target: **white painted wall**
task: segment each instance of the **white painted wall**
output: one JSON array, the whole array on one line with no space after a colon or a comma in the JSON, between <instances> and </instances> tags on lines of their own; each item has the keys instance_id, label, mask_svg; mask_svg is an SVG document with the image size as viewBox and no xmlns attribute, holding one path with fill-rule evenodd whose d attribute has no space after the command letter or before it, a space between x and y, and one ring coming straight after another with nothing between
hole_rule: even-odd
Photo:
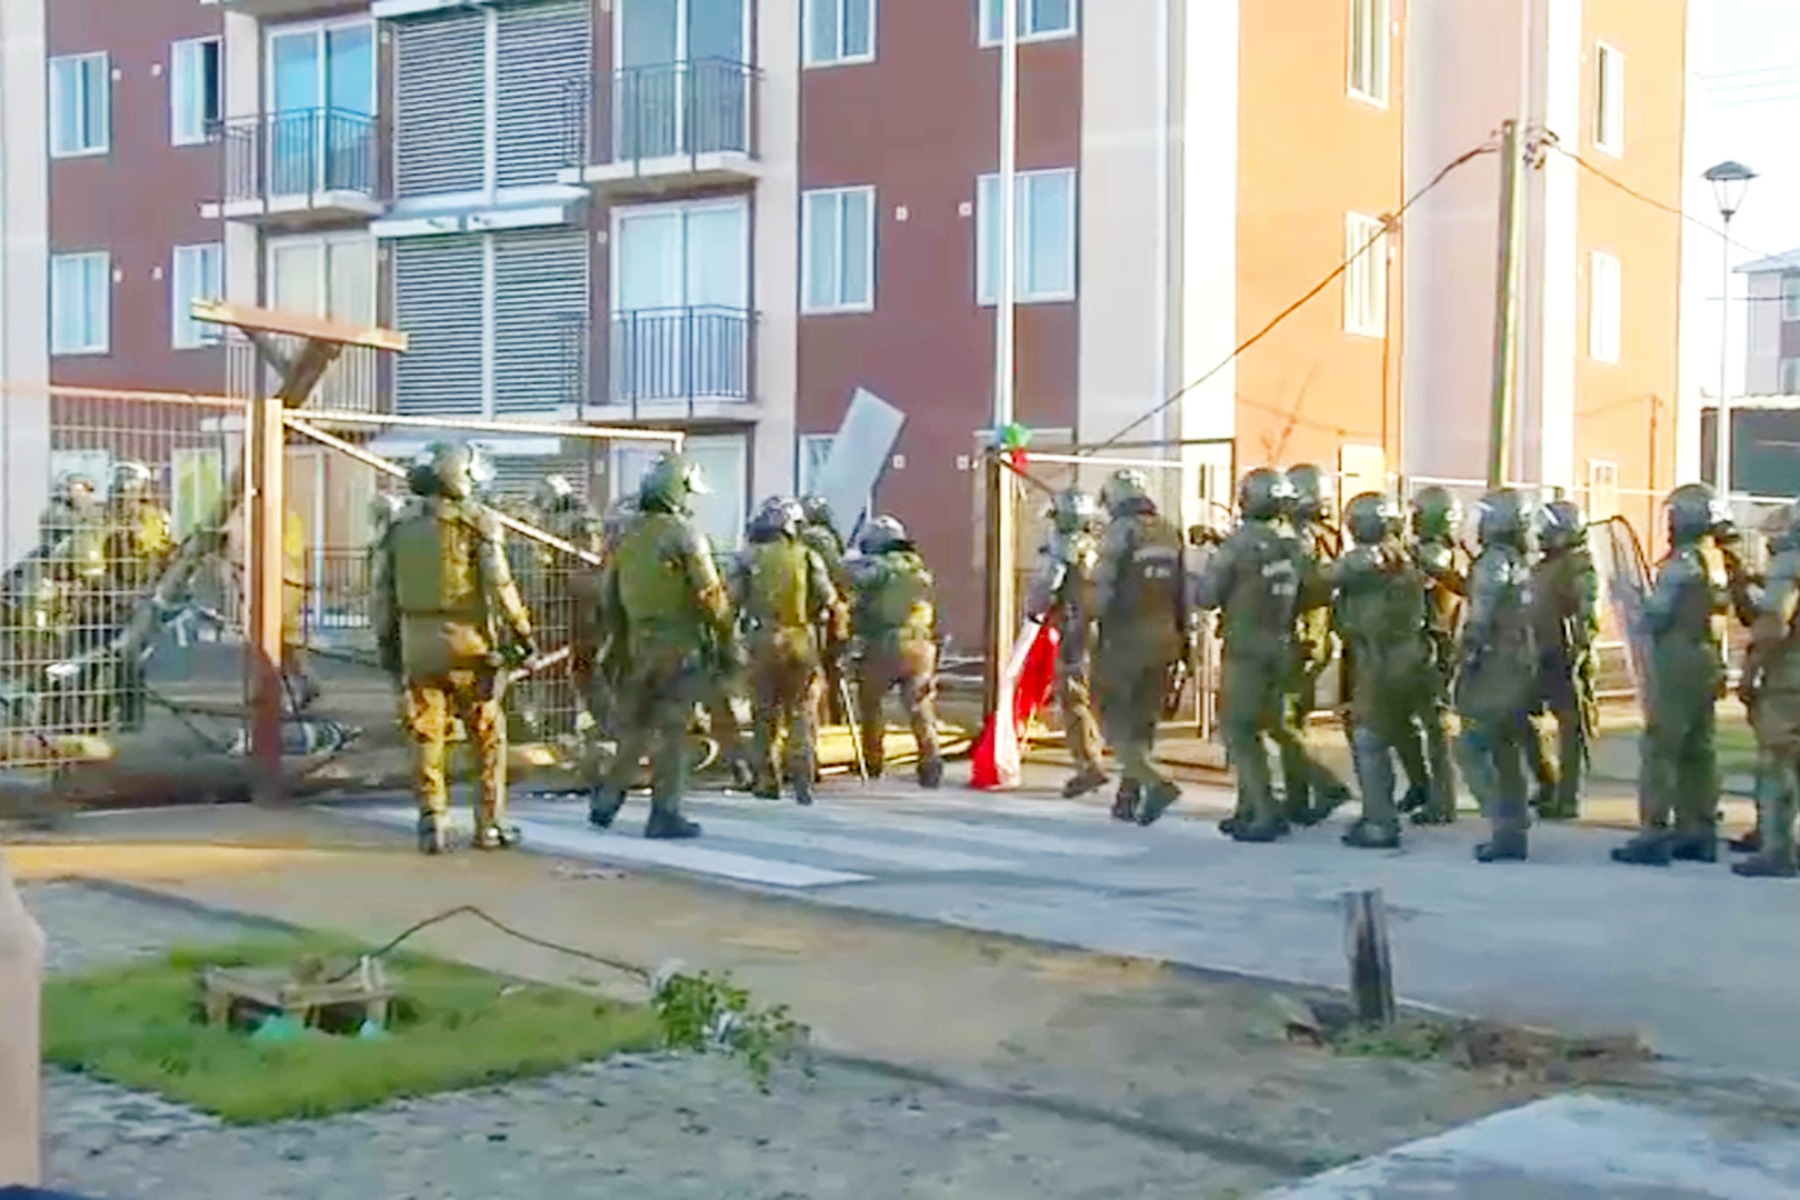
<instances>
[{"instance_id":1,"label":"white painted wall","mask_svg":"<svg viewBox=\"0 0 1800 1200\"><path fill-rule=\"evenodd\" d=\"M48 210L45 0L0 0L0 375L9 391L0 400L0 558L8 564L29 550L37 541L37 523L50 489L49 401L42 389L48 382Z\"/></svg>"},{"instance_id":2,"label":"white painted wall","mask_svg":"<svg viewBox=\"0 0 1800 1200\"><path fill-rule=\"evenodd\" d=\"M761 74L758 135L763 168L754 199L753 288L757 314L755 361L758 420L753 439L750 491L753 498L790 490L795 477L796 411L798 384L798 187L800 48L800 0L758 0L756 46Z\"/></svg>"},{"instance_id":3,"label":"white painted wall","mask_svg":"<svg viewBox=\"0 0 1800 1200\"><path fill-rule=\"evenodd\" d=\"M1515 459L1521 478L1570 489L1586 481L1576 475L1576 417L1577 321L1586 274L1579 255L1578 165L1564 155L1548 154L1540 172L1533 224L1529 228L1541 274L1528 289L1536 309L1527 339L1534 347L1532 372L1522 372L1521 391L1530 402L1522 406L1521 445ZM1583 130L1582 83L1588 67L1584 54L1584 6L1581 0L1537 0L1532 28L1544 27L1545 39L1529 50L1533 83L1532 114L1567 145L1579 145Z\"/></svg>"},{"instance_id":4,"label":"white painted wall","mask_svg":"<svg viewBox=\"0 0 1800 1200\"><path fill-rule=\"evenodd\" d=\"M224 111L228 118L255 115L260 109L260 45L262 34L260 23L254 18L227 11L223 17ZM227 300L239 304L259 304L258 281L259 232L252 223L240 221L221 221L225 260L224 268Z\"/></svg>"}]
</instances>

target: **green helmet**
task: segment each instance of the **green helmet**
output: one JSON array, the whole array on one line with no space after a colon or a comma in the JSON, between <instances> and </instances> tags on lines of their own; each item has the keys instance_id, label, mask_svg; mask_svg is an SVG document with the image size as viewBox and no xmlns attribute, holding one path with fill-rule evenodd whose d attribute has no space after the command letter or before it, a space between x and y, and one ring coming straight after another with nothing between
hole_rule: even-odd
<instances>
[{"instance_id":1,"label":"green helmet","mask_svg":"<svg viewBox=\"0 0 1800 1200\"><path fill-rule=\"evenodd\" d=\"M904 527L898 519L890 515L881 515L869 522L863 529L858 539L858 548L865 554L879 554L892 550L908 548L912 545Z\"/></svg>"},{"instance_id":2,"label":"green helmet","mask_svg":"<svg viewBox=\"0 0 1800 1200\"><path fill-rule=\"evenodd\" d=\"M1696 483L1679 486L1666 499L1668 530L1671 541L1677 545L1692 545L1712 533L1718 527L1729 522L1729 514L1708 485Z\"/></svg>"},{"instance_id":3,"label":"green helmet","mask_svg":"<svg viewBox=\"0 0 1800 1200\"><path fill-rule=\"evenodd\" d=\"M422 495L438 494L454 500L474 499L485 491L492 478L491 469L484 456L467 444L459 442L438 442L427 448L421 464L428 470L431 480L428 490L421 490L416 484L413 489Z\"/></svg>"},{"instance_id":4,"label":"green helmet","mask_svg":"<svg viewBox=\"0 0 1800 1200\"><path fill-rule=\"evenodd\" d=\"M1570 500L1559 499L1551 502L1542 509L1539 516L1539 538L1541 546L1547 550L1562 550L1577 546L1585 539L1586 527L1582 512L1577 504Z\"/></svg>"},{"instance_id":5,"label":"green helmet","mask_svg":"<svg viewBox=\"0 0 1800 1200\"><path fill-rule=\"evenodd\" d=\"M799 501L802 513L803 524L829 527L834 523L829 504L824 497L816 494L809 494Z\"/></svg>"},{"instance_id":6,"label":"green helmet","mask_svg":"<svg viewBox=\"0 0 1800 1200\"><path fill-rule=\"evenodd\" d=\"M689 510L689 501L692 496L710 494L698 466L681 454L670 452L660 456L645 473L639 487L638 502L640 510L686 514Z\"/></svg>"},{"instance_id":7,"label":"green helmet","mask_svg":"<svg viewBox=\"0 0 1800 1200\"><path fill-rule=\"evenodd\" d=\"M1317 466L1308 462L1291 467L1286 473L1286 479L1294 491L1289 510L1296 520L1308 522L1323 520L1328 516L1324 495L1324 472Z\"/></svg>"},{"instance_id":8,"label":"green helmet","mask_svg":"<svg viewBox=\"0 0 1800 1200\"><path fill-rule=\"evenodd\" d=\"M1070 487L1056 493L1047 513L1056 531L1066 534L1076 533L1092 526L1098 514L1097 506L1089 495L1078 488Z\"/></svg>"},{"instance_id":9,"label":"green helmet","mask_svg":"<svg viewBox=\"0 0 1800 1200\"><path fill-rule=\"evenodd\" d=\"M122 461L114 465L111 476L112 495L116 498L138 496L149 490L153 474L150 468L142 462L132 461Z\"/></svg>"},{"instance_id":10,"label":"green helmet","mask_svg":"<svg viewBox=\"0 0 1800 1200\"><path fill-rule=\"evenodd\" d=\"M1359 545L1369 546L1398 535L1405 526L1400 508L1382 493L1366 492L1355 496L1345 507L1345 521L1348 531Z\"/></svg>"},{"instance_id":11,"label":"green helmet","mask_svg":"<svg viewBox=\"0 0 1800 1200\"><path fill-rule=\"evenodd\" d=\"M1777 554L1800 549L1800 499L1789 504L1777 508L1770 512L1762 524L1762 531L1770 551Z\"/></svg>"},{"instance_id":12,"label":"green helmet","mask_svg":"<svg viewBox=\"0 0 1800 1200\"><path fill-rule=\"evenodd\" d=\"M1144 471L1131 468L1117 470L1103 485L1100 495L1100 505L1112 516L1122 516L1134 512L1154 513L1157 507L1149 494L1149 483Z\"/></svg>"},{"instance_id":13,"label":"green helmet","mask_svg":"<svg viewBox=\"0 0 1800 1200\"><path fill-rule=\"evenodd\" d=\"M1510 546L1526 548L1531 530L1530 503L1526 496L1515 489L1503 487L1491 490L1483 496L1477 507L1477 538L1483 546Z\"/></svg>"},{"instance_id":14,"label":"green helmet","mask_svg":"<svg viewBox=\"0 0 1800 1200\"><path fill-rule=\"evenodd\" d=\"M1289 510L1295 495L1293 486L1281 472L1271 468L1258 468L1249 472L1240 480L1238 490L1238 507L1243 518L1250 520L1273 520Z\"/></svg>"},{"instance_id":15,"label":"green helmet","mask_svg":"<svg viewBox=\"0 0 1800 1200\"><path fill-rule=\"evenodd\" d=\"M794 500L782 497L771 497L764 501L752 518L747 528L747 537L752 542L767 542L797 535L804 518L801 505Z\"/></svg>"},{"instance_id":16,"label":"green helmet","mask_svg":"<svg viewBox=\"0 0 1800 1200\"><path fill-rule=\"evenodd\" d=\"M1420 490L1413 499L1412 528L1415 536L1428 541L1447 541L1453 539L1461 522L1460 505L1454 494L1442 486L1430 485Z\"/></svg>"},{"instance_id":17,"label":"green helmet","mask_svg":"<svg viewBox=\"0 0 1800 1200\"><path fill-rule=\"evenodd\" d=\"M53 499L74 509L80 509L91 505L96 495L95 484L88 476L80 474L70 474L62 477L57 484Z\"/></svg>"}]
</instances>

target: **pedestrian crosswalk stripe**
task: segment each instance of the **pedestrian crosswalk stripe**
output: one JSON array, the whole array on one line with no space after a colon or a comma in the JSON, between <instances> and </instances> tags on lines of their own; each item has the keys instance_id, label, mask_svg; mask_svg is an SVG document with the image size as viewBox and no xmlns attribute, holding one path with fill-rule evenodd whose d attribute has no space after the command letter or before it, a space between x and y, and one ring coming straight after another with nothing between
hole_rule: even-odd
<instances>
[{"instance_id":1,"label":"pedestrian crosswalk stripe","mask_svg":"<svg viewBox=\"0 0 1800 1200\"><path fill-rule=\"evenodd\" d=\"M704 829L731 840L758 842L829 855L855 858L925 871L1016 871L1022 867L1019 863L932 847L909 845L881 839L878 831L870 830L871 836L859 838L795 827L792 822L777 823L707 815Z\"/></svg>"},{"instance_id":2,"label":"pedestrian crosswalk stripe","mask_svg":"<svg viewBox=\"0 0 1800 1200\"><path fill-rule=\"evenodd\" d=\"M588 829L576 813L565 819L519 814L516 819L526 847L592 860L644 864L763 885L801 889L870 881L871 875L829 869L713 849L691 842L649 840L628 832L604 832ZM348 809L352 814L388 826L411 828L418 818L411 808ZM467 826L466 821L454 817L452 823Z\"/></svg>"}]
</instances>

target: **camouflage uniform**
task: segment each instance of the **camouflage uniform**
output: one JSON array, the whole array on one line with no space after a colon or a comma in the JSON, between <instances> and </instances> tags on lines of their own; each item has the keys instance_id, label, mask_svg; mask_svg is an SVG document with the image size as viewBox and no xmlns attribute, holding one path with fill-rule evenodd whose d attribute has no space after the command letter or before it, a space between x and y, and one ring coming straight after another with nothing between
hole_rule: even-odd
<instances>
[{"instance_id":1,"label":"camouflage uniform","mask_svg":"<svg viewBox=\"0 0 1800 1200\"><path fill-rule=\"evenodd\" d=\"M1704 543L1726 520L1725 512L1706 485L1692 484L1675 489L1667 501L1671 550L1658 566L1654 586L1644 602L1644 631L1650 641L1649 670L1639 785L1640 833L1628 843L1611 851L1614 861L1642 865L1668 865L1673 858L1712 862L1717 856L1716 823L1720 784L1716 754L1716 701L1725 687L1720 623L1728 598L1705 556Z\"/></svg>"},{"instance_id":2,"label":"camouflage uniform","mask_svg":"<svg viewBox=\"0 0 1800 1200\"><path fill-rule=\"evenodd\" d=\"M1733 873L1749 877L1793 877L1796 873L1795 836L1796 803L1800 801L1800 503L1791 504L1776 516L1769 548L1774 557L1764 578L1748 600L1753 612L1751 639L1739 690L1757 736L1759 836L1755 855L1732 866Z\"/></svg>"},{"instance_id":3,"label":"camouflage uniform","mask_svg":"<svg viewBox=\"0 0 1800 1200\"><path fill-rule=\"evenodd\" d=\"M1526 747L1539 783L1536 811L1545 819L1573 819L1578 815L1583 763L1587 752L1587 725L1592 719L1594 672L1592 646L1599 633L1597 572L1587 545L1586 528L1579 509L1571 502L1558 500L1545 507L1540 532L1541 554L1531 573L1534 632L1539 658L1538 705L1555 720L1557 753L1554 763L1547 760L1535 730L1528 731Z\"/></svg>"},{"instance_id":4,"label":"camouflage uniform","mask_svg":"<svg viewBox=\"0 0 1800 1200\"><path fill-rule=\"evenodd\" d=\"M1089 653L1093 608L1093 582L1097 551L1093 530L1097 514L1091 499L1073 487L1057 494L1049 513L1053 525L1050 538L1040 550L1039 562L1027 595L1026 615L1039 620L1054 621L1060 638L1056 680L1057 696L1069 749L1077 773L1064 784L1064 796L1073 798L1093 792L1108 781L1101 764L1101 745L1090 697Z\"/></svg>"},{"instance_id":5,"label":"camouflage uniform","mask_svg":"<svg viewBox=\"0 0 1800 1200\"><path fill-rule=\"evenodd\" d=\"M729 580L733 603L747 627L750 671L754 684L755 795L769 799L779 798L778 748L785 734L787 775L799 804L811 804L816 765L813 723L818 705L820 639L843 641L848 620L822 559L800 539L800 506L788 500L766 503L748 528L750 545L735 563Z\"/></svg>"},{"instance_id":6,"label":"camouflage uniform","mask_svg":"<svg viewBox=\"0 0 1800 1200\"><path fill-rule=\"evenodd\" d=\"M177 550L170 513L150 495L152 471L142 463L126 461L115 464L105 513L107 577L91 595L93 606L89 621L108 635L127 620L145 593L153 587ZM113 698L116 716L123 729L141 728L146 700L143 660L134 655L129 660L116 662Z\"/></svg>"},{"instance_id":7,"label":"camouflage uniform","mask_svg":"<svg viewBox=\"0 0 1800 1200\"><path fill-rule=\"evenodd\" d=\"M598 637L592 621L597 610L599 568L583 558L541 543L534 543L541 578L540 624L546 645L570 647L569 678L577 701L578 722L598 721L598 714L591 708L594 691L594 648ZM533 521L547 533L598 559L605 539L601 523L563 475L551 475L537 485Z\"/></svg>"},{"instance_id":8,"label":"camouflage uniform","mask_svg":"<svg viewBox=\"0 0 1800 1200\"><path fill-rule=\"evenodd\" d=\"M856 695L864 761L872 778L882 775L885 757L884 699L893 688L899 687L919 752L917 779L922 788L938 788L943 771L935 708L937 649L935 581L898 519L882 515L869 523L859 540L860 556L845 562L853 586L852 635L856 643L857 684Z\"/></svg>"},{"instance_id":9,"label":"camouflage uniform","mask_svg":"<svg viewBox=\"0 0 1800 1200\"><path fill-rule=\"evenodd\" d=\"M377 553L373 619L384 668L403 677L405 720L418 746L416 784L420 806L419 847L428 854L444 851L447 808L446 739L452 715L459 716L480 760L474 846L486 849L516 844L517 832L507 825L506 732L502 709L503 665L509 659L522 662L534 653L530 621L508 568L502 531L492 513L475 499L483 466L467 446L440 443L430 450L430 473L412 476L421 501L397 517L384 534Z\"/></svg>"},{"instance_id":10,"label":"camouflage uniform","mask_svg":"<svg viewBox=\"0 0 1800 1200\"><path fill-rule=\"evenodd\" d=\"M853 588L845 566L844 546L837 533L828 504L823 498L815 495L801 499L803 518L799 536L824 564L833 587L841 598L851 596ZM814 727L815 739L819 726L827 722L845 724L852 715L844 710L845 695L843 663L847 646L845 641L828 641L822 647L822 685L820 691L819 714Z\"/></svg>"},{"instance_id":11,"label":"camouflage uniform","mask_svg":"<svg viewBox=\"0 0 1800 1200\"><path fill-rule=\"evenodd\" d=\"M1337 552L1336 533L1330 527L1322 490L1322 471L1312 464L1301 464L1286 473L1292 494L1287 513L1302 556L1302 584L1292 645L1293 659L1282 696L1283 734L1279 741L1286 818L1297 824L1316 824L1351 795L1345 784L1311 752L1306 742L1309 719L1318 706L1318 686L1333 657L1328 588L1317 586Z\"/></svg>"},{"instance_id":12,"label":"camouflage uniform","mask_svg":"<svg viewBox=\"0 0 1800 1200\"><path fill-rule=\"evenodd\" d=\"M1490 491L1481 502L1478 531L1481 546L1470 573L1468 612L1462 629L1455 700L1461 719L1465 773L1491 823L1491 840L1475 848L1478 862L1522 860L1528 855L1529 814L1522 735L1536 691L1535 650L1530 613L1530 521L1527 498L1510 488Z\"/></svg>"},{"instance_id":13,"label":"camouflage uniform","mask_svg":"<svg viewBox=\"0 0 1800 1200\"><path fill-rule=\"evenodd\" d=\"M705 538L688 518L688 496L705 491L697 469L680 455L668 454L655 462L640 486L637 515L625 529L601 579L599 611L608 676L615 680L619 748L605 781L590 799L589 821L598 828L609 828L618 814L646 750L652 765L652 810L644 832L650 838L693 838L701 828L680 814L688 767L685 739L693 709L709 688L709 678L734 665L740 653L726 595Z\"/></svg>"},{"instance_id":14,"label":"camouflage uniform","mask_svg":"<svg viewBox=\"0 0 1800 1200\"><path fill-rule=\"evenodd\" d=\"M1431 714L1436 683L1433 653L1427 630L1426 578L1401 544L1403 519L1398 509L1379 494L1367 493L1355 497L1346 508L1346 525L1357 544L1337 561L1334 572L1334 622L1357 665L1351 698L1353 759L1361 796L1362 814L1342 839L1346 845L1365 848L1395 848L1401 842L1392 758L1398 754L1410 774L1424 776L1423 723Z\"/></svg>"},{"instance_id":15,"label":"camouflage uniform","mask_svg":"<svg viewBox=\"0 0 1800 1200\"><path fill-rule=\"evenodd\" d=\"M1271 780L1268 741L1282 747L1287 731L1283 712L1285 689L1292 682L1295 659L1296 615L1301 606L1307 557L1282 517L1293 497L1293 486L1277 471L1261 467L1245 475L1238 488L1240 523L1203 566L1198 598L1201 607L1222 610L1223 670L1222 733L1236 778L1237 810L1220 827L1236 841L1272 842L1289 828L1277 807Z\"/></svg>"},{"instance_id":16,"label":"camouflage uniform","mask_svg":"<svg viewBox=\"0 0 1800 1200\"><path fill-rule=\"evenodd\" d=\"M1427 631L1433 654L1435 683L1431 711L1424 717L1428 783L1425 792L1410 788L1400 807L1411 811L1414 824L1447 824L1456 820L1457 784L1452 751L1453 685L1457 673L1458 633L1468 587L1469 557L1455 538L1461 515L1453 495L1440 486L1422 488L1414 500L1412 556L1426 578Z\"/></svg>"}]
</instances>

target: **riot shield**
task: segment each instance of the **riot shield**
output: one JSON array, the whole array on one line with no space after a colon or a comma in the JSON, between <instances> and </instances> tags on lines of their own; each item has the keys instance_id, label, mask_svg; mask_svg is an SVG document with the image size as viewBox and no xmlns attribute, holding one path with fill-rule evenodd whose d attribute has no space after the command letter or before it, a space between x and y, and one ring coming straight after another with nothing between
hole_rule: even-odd
<instances>
[{"instance_id":1,"label":"riot shield","mask_svg":"<svg viewBox=\"0 0 1800 1200\"><path fill-rule=\"evenodd\" d=\"M1648 564L1634 530L1621 518L1611 518L1590 527L1589 533L1596 566L1601 576L1603 594L1618 637L1626 647L1628 667L1641 702L1645 692L1649 667L1649 634L1644 618L1645 599L1651 586Z\"/></svg>"}]
</instances>

